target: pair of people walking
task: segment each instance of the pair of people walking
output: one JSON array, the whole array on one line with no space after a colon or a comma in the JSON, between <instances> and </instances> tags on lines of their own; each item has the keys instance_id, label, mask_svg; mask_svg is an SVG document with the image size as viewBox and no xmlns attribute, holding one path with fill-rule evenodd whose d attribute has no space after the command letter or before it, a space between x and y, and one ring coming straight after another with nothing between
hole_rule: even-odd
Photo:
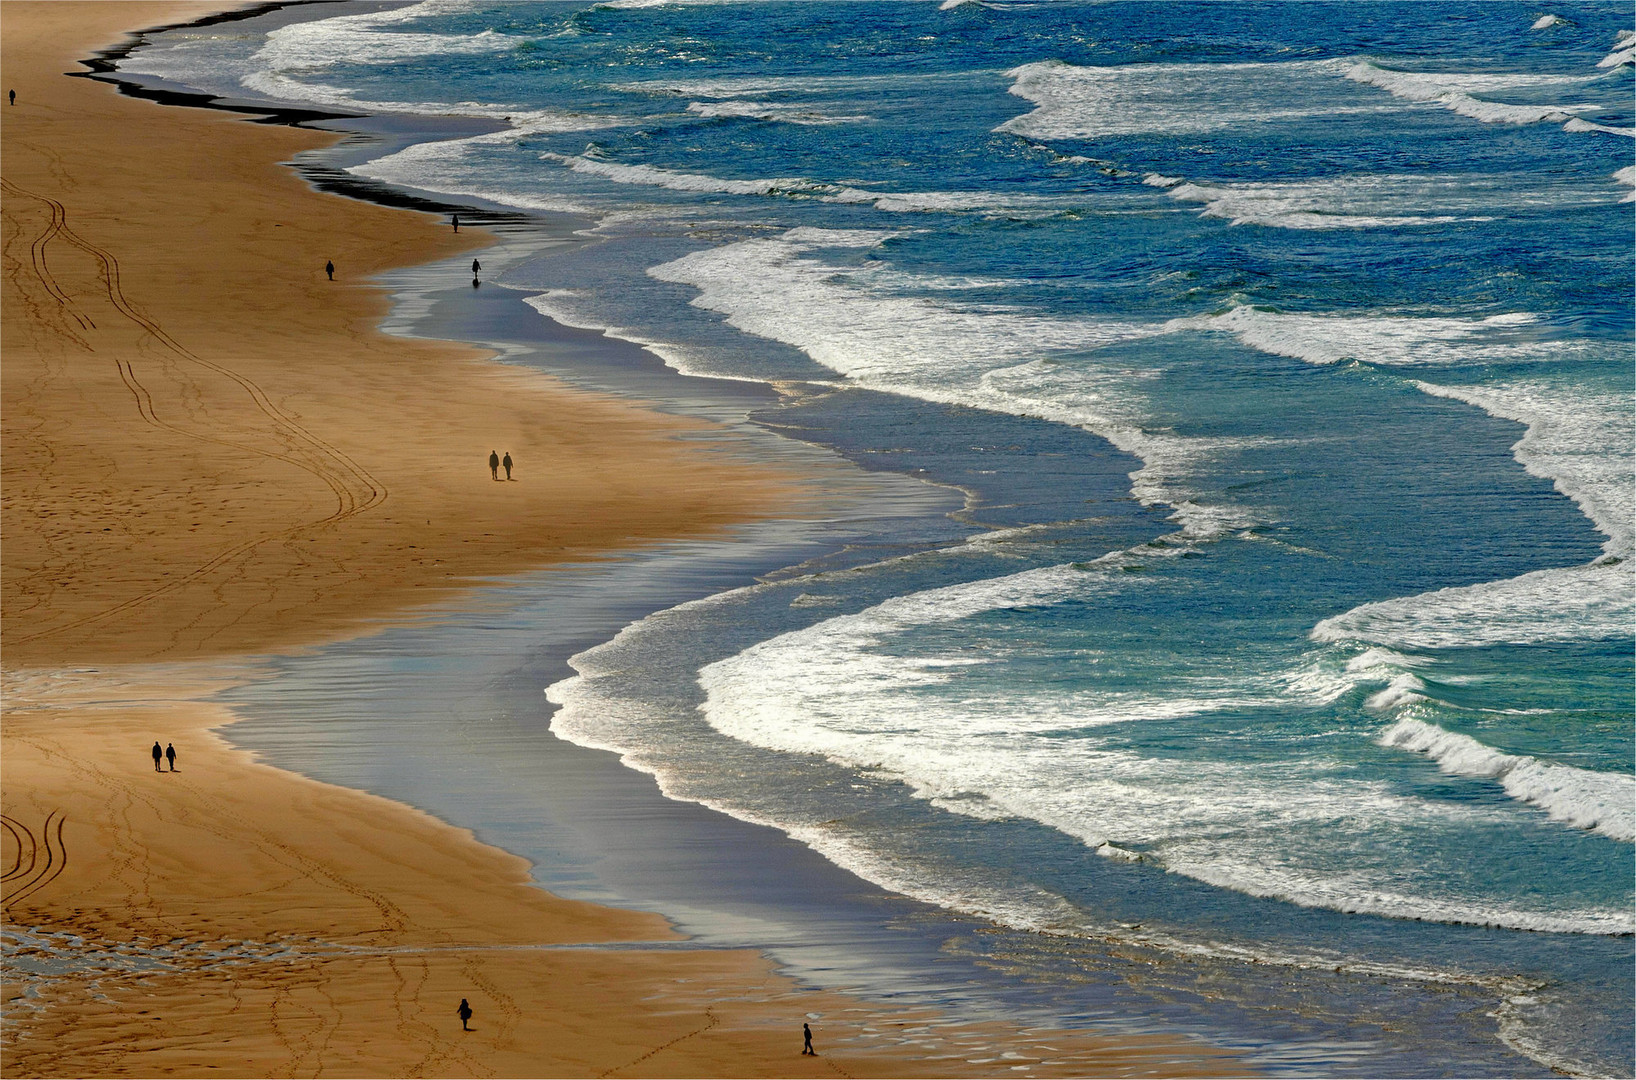
<instances>
[{"instance_id":1,"label":"pair of people walking","mask_svg":"<svg viewBox=\"0 0 1636 1080\"><path fill-rule=\"evenodd\" d=\"M167 744L162 750L160 745L157 741L152 745L151 754L156 772L162 772L161 761L166 760L169 765L169 771L175 772L176 753L173 744Z\"/></svg>"},{"instance_id":2,"label":"pair of people walking","mask_svg":"<svg viewBox=\"0 0 1636 1080\"><path fill-rule=\"evenodd\" d=\"M512 478L513 461L508 451L502 459L496 451L491 451L488 461L492 479L499 481L498 470L503 467L506 474L505 479L509 482Z\"/></svg>"}]
</instances>

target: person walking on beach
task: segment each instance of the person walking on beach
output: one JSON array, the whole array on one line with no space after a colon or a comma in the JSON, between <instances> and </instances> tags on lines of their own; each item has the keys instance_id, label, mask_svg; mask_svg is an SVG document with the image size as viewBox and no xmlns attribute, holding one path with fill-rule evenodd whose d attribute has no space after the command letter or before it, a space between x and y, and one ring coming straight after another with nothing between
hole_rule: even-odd
<instances>
[{"instance_id":1,"label":"person walking on beach","mask_svg":"<svg viewBox=\"0 0 1636 1080\"><path fill-rule=\"evenodd\" d=\"M803 1023L804 1045L802 1052L803 1055L817 1056L812 1044L812 1035L810 1027L807 1023Z\"/></svg>"},{"instance_id":2,"label":"person walking on beach","mask_svg":"<svg viewBox=\"0 0 1636 1080\"><path fill-rule=\"evenodd\" d=\"M467 1000L463 998L461 1001L457 1011L461 1021L463 1031L469 1031L468 1022L474 1013Z\"/></svg>"},{"instance_id":3,"label":"person walking on beach","mask_svg":"<svg viewBox=\"0 0 1636 1080\"><path fill-rule=\"evenodd\" d=\"M481 268L478 260L474 258L471 269L475 279L479 273Z\"/></svg>"},{"instance_id":4,"label":"person walking on beach","mask_svg":"<svg viewBox=\"0 0 1636 1080\"><path fill-rule=\"evenodd\" d=\"M169 771L174 772L175 768L176 753L172 744L167 743L165 749L164 754L169 767Z\"/></svg>"},{"instance_id":5,"label":"person walking on beach","mask_svg":"<svg viewBox=\"0 0 1636 1080\"><path fill-rule=\"evenodd\" d=\"M509 481L512 479L511 474L513 463L512 459L508 451L502 460L502 464L506 473L506 480Z\"/></svg>"},{"instance_id":6,"label":"person walking on beach","mask_svg":"<svg viewBox=\"0 0 1636 1080\"><path fill-rule=\"evenodd\" d=\"M15 106L15 96L16 98L15 90L11 90L8 92L9 96L9 101L10 105Z\"/></svg>"},{"instance_id":7,"label":"person walking on beach","mask_svg":"<svg viewBox=\"0 0 1636 1080\"><path fill-rule=\"evenodd\" d=\"M457 213L452 215L452 222L453 230L456 234L459 231L460 221Z\"/></svg>"},{"instance_id":8,"label":"person walking on beach","mask_svg":"<svg viewBox=\"0 0 1636 1080\"><path fill-rule=\"evenodd\" d=\"M327 261L325 269L329 280L333 281L333 276L335 268L333 261Z\"/></svg>"},{"instance_id":9,"label":"person walking on beach","mask_svg":"<svg viewBox=\"0 0 1636 1080\"><path fill-rule=\"evenodd\" d=\"M497 452L492 450L488 460L489 466L491 470L491 479L498 481L498 469L500 464L500 460Z\"/></svg>"},{"instance_id":10,"label":"person walking on beach","mask_svg":"<svg viewBox=\"0 0 1636 1080\"><path fill-rule=\"evenodd\" d=\"M155 771L158 772L162 771L160 765L163 754L160 744L156 741L153 745L151 753L153 759Z\"/></svg>"}]
</instances>

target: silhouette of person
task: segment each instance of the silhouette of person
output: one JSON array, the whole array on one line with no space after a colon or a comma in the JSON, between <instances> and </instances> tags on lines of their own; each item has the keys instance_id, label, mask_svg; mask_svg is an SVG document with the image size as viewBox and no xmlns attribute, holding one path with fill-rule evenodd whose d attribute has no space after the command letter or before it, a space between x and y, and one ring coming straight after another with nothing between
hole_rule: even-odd
<instances>
[{"instance_id":1,"label":"silhouette of person","mask_svg":"<svg viewBox=\"0 0 1636 1080\"><path fill-rule=\"evenodd\" d=\"M11 90L8 92L9 96L9 101L10 105L15 105L15 96L16 98L15 90Z\"/></svg>"},{"instance_id":2,"label":"silhouette of person","mask_svg":"<svg viewBox=\"0 0 1636 1080\"><path fill-rule=\"evenodd\" d=\"M491 470L491 478L497 481L499 479L498 474L498 468L500 464L500 460L496 451L491 451L488 461L489 466Z\"/></svg>"},{"instance_id":3,"label":"silhouette of person","mask_svg":"<svg viewBox=\"0 0 1636 1080\"><path fill-rule=\"evenodd\" d=\"M169 766L169 771L174 772L175 768L176 753L172 744L167 743L164 751L165 757Z\"/></svg>"},{"instance_id":4,"label":"silhouette of person","mask_svg":"<svg viewBox=\"0 0 1636 1080\"><path fill-rule=\"evenodd\" d=\"M807 1023L803 1023L804 1045L802 1054L816 1056L816 1053L812 1045L812 1035L810 1027Z\"/></svg>"},{"instance_id":5,"label":"silhouette of person","mask_svg":"<svg viewBox=\"0 0 1636 1080\"><path fill-rule=\"evenodd\" d=\"M160 763L163 756L163 752L160 744L156 741L152 748L151 754L153 759L155 771L161 771Z\"/></svg>"},{"instance_id":6,"label":"silhouette of person","mask_svg":"<svg viewBox=\"0 0 1636 1080\"><path fill-rule=\"evenodd\" d=\"M332 261L327 261L325 269L328 276L329 280L333 281L333 276L335 269L334 265Z\"/></svg>"},{"instance_id":7,"label":"silhouette of person","mask_svg":"<svg viewBox=\"0 0 1636 1080\"><path fill-rule=\"evenodd\" d=\"M481 271L480 262L476 259L474 259L472 265L472 272L474 277Z\"/></svg>"},{"instance_id":8,"label":"silhouette of person","mask_svg":"<svg viewBox=\"0 0 1636 1080\"><path fill-rule=\"evenodd\" d=\"M453 232L458 233L460 224L460 220L458 214L453 214L452 217Z\"/></svg>"},{"instance_id":9,"label":"silhouette of person","mask_svg":"<svg viewBox=\"0 0 1636 1080\"><path fill-rule=\"evenodd\" d=\"M502 464L506 472L506 479L511 481L511 474L513 463L508 451L502 460Z\"/></svg>"},{"instance_id":10,"label":"silhouette of person","mask_svg":"<svg viewBox=\"0 0 1636 1080\"><path fill-rule=\"evenodd\" d=\"M463 998L461 1001L457 1011L462 1023L462 1029L469 1032L468 1022L474 1013L467 1000Z\"/></svg>"}]
</instances>

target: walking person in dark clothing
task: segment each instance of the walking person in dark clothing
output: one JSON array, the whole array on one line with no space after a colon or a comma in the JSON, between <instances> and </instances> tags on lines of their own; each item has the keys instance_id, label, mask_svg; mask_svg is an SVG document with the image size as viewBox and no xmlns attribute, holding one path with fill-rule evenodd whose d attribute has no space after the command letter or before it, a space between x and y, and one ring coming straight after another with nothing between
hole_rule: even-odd
<instances>
[{"instance_id":1,"label":"walking person in dark clothing","mask_svg":"<svg viewBox=\"0 0 1636 1080\"><path fill-rule=\"evenodd\" d=\"M10 105L15 105L15 96L16 98L15 90L9 90L9 101Z\"/></svg>"},{"instance_id":2,"label":"walking person in dark clothing","mask_svg":"<svg viewBox=\"0 0 1636 1080\"><path fill-rule=\"evenodd\" d=\"M499 479L498 474L498 470L500 463L500 459L496 451L491 451L488 461L489 466L491 470L491 478L497 481Z\"/></svg>"},{"instance_id":3,"label":"walking person in dark clothing","mask_svg":"<svg viewBox=\"0 0 1636 1080\"><path fill-rule=\"evenodd\" d=\"M807 1023L803 1023L804 1045L802 1054L816 1056L816 1053L812 1045L812 1035L810 1027Z\"/></svg>"},{"instance_id":4,"label":"walking person in dark clothing","mask_svg":"<svg viewBox=\"0 0 1636 1080\"><path fill-rule=\"evenodd\" d=\"M457 213L452 215L452 220L453 230L456 234L459 231L460 221Z\"/></svg>"},{"instance_id":5,"label":"walking person in dark clothing","mask_svg":"<svg viewBox=\"0 0 1636 1080\"><path fill-rule=\"evenodd\" d=\"M333 261L327 261L325 269L329 280L333 281L333 276L335 268Z\"/></svg>"},{"instance_id":6,"label":"walking person in dark clothing","mask_svg":"<svg viewBox=\"0 0 1636 1080\"><path fill-rule=\"evenodd\" d=\"M474 259L472 265L472 272L475 278L481 270L480 263L477 259Z\"/></svg>"},{"instance_id":7,"label":"walking person in dark clothing","mask_svg":"<svg viewBox=\"0 0 1636 1080\"><path fill-rule=\"evenodd\" d=\"M511 480L511 473L513 464L512 459L508 451L502 460L502 464L505 470L507 481Z\"/></svg>"},{"instance_id":8,"label":"walking person in dark clothing","mask_svg":"<svg viewBox=\"0 0 1636 1080\"><path fill-rule=\"evenodd\" d=\"M463 1031L469 1031L468 1021L472 1018L473 1012L467 1000L463 998L461 1001L457 1011L461 1021Z\"/></svg>"},{"instance_id":9,"label":"walking person in dark clothing","mask_svg":"<svg viewBox=\"0 0 1636 1080\"><path fill-rule=\"evenodd\" d=\"M151 753L154 764L155 772L162 771L160 764L163 756L163 752L160 744L156 741L153 745Z\"/></svg>"},{"instance_id":10,"label":"walking person in dark clothing","mask_svg":"<svg viewBox=\"0 0 1636 1080\"><path fill-rule=\"evenodd\" d=\"M165 757L169 766L169 771L174 772L175 768L176 753L172 744L167 743L164 752Z\"/></svg>"}]
</instances>

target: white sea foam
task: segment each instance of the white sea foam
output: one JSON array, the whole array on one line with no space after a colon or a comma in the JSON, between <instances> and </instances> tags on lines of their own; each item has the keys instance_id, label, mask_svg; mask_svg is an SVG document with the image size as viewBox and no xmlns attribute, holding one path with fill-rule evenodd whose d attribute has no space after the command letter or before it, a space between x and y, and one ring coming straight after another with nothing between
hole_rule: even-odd
<instances>
[{"instance_id":1,"label":"white sea foam","mask_svg":"<svg viewBox=\"0 0 1636 1080\"><path fill-rule=\"evenodd\" d=\"M781 235L781 242L804 249L846 249L865 250L874 248L902 234L896 230L836 229L805 226L788 230Z\"/></svg>"},{"instance_id":2,"label":"white sea foam","mask_svg":"<svg viewBox=\"0 0 1636 1080\"><path fill-rule=\"evenodd\" d=\"M1427 210L1471 209L1464 192L1452 191L1447 178L1349 176L1293 181L1246 183L1163 183L1172 198L1204 204L1203 216L1229 219L1233 225L1251 224L1305 230L1380 228L1438 225L1456 221L1486 219L1459 214L1423 212Z\"/></svg>"},{"instance_id":3,"label":"white sea foam","mask_svg":"<svg viewBox=\"0 0 1636 1080\"><path fill-rule=\"evenodd\" d=\"M1356 875L1310 874L1243 841L1246 836L1278 837L1326 820L1351 822L1372 851L1374 829L1407 809L1416 831L1437 820L1412 813L1426 808L1385 791L1289 778L1283 782L1266 768L1230 768L1214 783L1198 781L1220 769L1104 754L1083 762L1088 746L1054 738L1032 755L1015 754L1017 735L989 718L974 736L964 716L937 716L921 747L901 746L916 771L906 777L880 768L884 755L869 747L867 775L903 779L934 806L978 818L1031 817L1029 799L1100 855L1143 860L1238 891L1342 910L1555 932L1629 933L1629 912L1564 908L1538 910L1476 899L1434 899L1403 890L1363 889ZM1093 923L1061 897L1038 888L987 887L978 868L929 865L876 845L877 837L791 806L747 802L720 784L722 752L618 687L632 656L654 654L650 636L683 633L688 617L770 587L758 585L687 604L638 621L606 644L570 659L577 675L547 688L548 698L562 707L552 720L552 732L575 743L620 753L623 763L653 775L667 797L694 801L743 820L778 828L835 863L890 890L1014 927L1056 934L1087 934L1192 956L1441 982L1460 977L1334 955L1251 948ZM1033 580L978 584L986 600L945 595L946 604L905 602L898 620L972 613L986 603L1048 602L1061 584L1035 573ZM823 675L823 653L794 640L772 657L813 663L807 688L873 693L878 683ZM736 658L716 668L711 680L759 710L763 695L726 685L748 679L780 691L788 688L781 677ZM855 740L884 731L907 739L917 730L874 699L875 711L847 717ZM1157 857L1107 840L1115 829L1134 842L1175 831L1200 837ZM929 676L929 668L883 667L884 685L908 686ZM1065 776L1086 778L1092 790L1053 794ZM1106 810L1106 829L1090 828L1075 812ZM790 722L811 729L804 697ZM1442 808L1469 823L1492 813ZM856 658L847 652L830 658L842 674ZM854 626L866 639L892 626ZM778 742L809 745L800 735L777 733ZM818 632L831 644L837 638L833 627ZM731 705L717 697L717 719ZM1222 800L1199 800L1203 792L1222 794ZM1012 710L1015 720L1030 721L1024 710Z\"/></svg>"},{"instance_id":4,"label":"white sea foam","mask_svg":"<svg viewBox=\"0 0 1636 1080\"><path fill-rule=\"evenodd\" d=\"M1529 27L1534 30L1539 30L1546 29L1561 25L1567 25L1567 20L1555 14L1547 14L1540 17Z\"/></svg>"},{"instance_id":5,"label":"white sea foam","mask_svg":"<svg viewBox=\"0 0 1636 1080\"><path fill-rule=\"evenodd\" d=\"M1350 61L1324 60L1276 63L1144 64L1101 67L1075 66L1056 61L1029 63L1005 73L1015 80L1009 92L1034 103L1035 110L1001 124L997 130L1033 139L1089 139L1132 134L1197 134L1281 123L1317 116L1386 112L1380 105L1337 97L1333 83Z\"/></svg>"},{"instance_id":6,"label":"white sea foam","mask_svg":"<svg viewBox=\"0 0 1636 1080\"><path fill-rule=\"evenodd\" d=\"M1265 681L1204 674L1169 680L1167 695L1099 690L991 695L959 688L988 664L986 653L952 667L907 645L907 631L950 626L996 611L1090 601L1145 586L1146 578L1118 573L1117 564L1134 556L1118 552L1088 568L1052 567L900 597L764 641L699 671L706 699L700 710L712 728L736 740L779 753L820 755L846 766L898 779L936 807L971 817L1028 819L1056 829L1111 857L1133 858L1225 888L1305 905L1392 916L1567 932L1622 933L1633 925L1627 912L1530 905L1477 895L1437 895L1391 855L1395 844L1422 843L1441 830L1493 826L1512 820L1504 808L1405 797L1385 782L1360 781L1352 770L1329 770L1320 762L1263 763L1183 760L1138 755L1097 738L1098 730L1259 703L1245 688ZM878 874L880 869L854 850L847 857ZM950 632L935 635L945 650Z\"/></svg>"},{"instance_id":7,"label":"white sea foam","mask_svg":"<svg viewBox=\"0 0 1636 1080\"><path fill-rule=\"evenodd\" d=\"M447 194L471 196L521 208L569 213L589 213L590 207L575 200L498 180L473 159L490 147L504 147L529 134L601 126L595 119L566 116L535 118L523 126L466 138L412 144L400 151L347 168L349 173L374 180Z\"/></svg>"},{"instance_id":8,"label":"white sea foam","mask_svg":"<svg viewBox=\"0 0 1636 1080\"><path fill-rule=\"evenodd\" d=\"M468 9L469 5L458 0L425 0L405 7L289 24L271 31L252 61L257 67L241 80L246 88L279 99L305 101L341 108L375 111L404 111L464 115L463 111L435 103L360 102L350 90L313 80L326 70L341 64L388 64L429 56L498 54L516 46L516 40L490 29L471 35L419 33L401 27L416 20Z\"/></svg>"},{"instance_id":9,"label":"white sea foam","mask_svg":"<svg viewBox=\"0 0 1636 1080\"><path fill-rule=\"evenodd\" d=\"M820 126L870 122L873 118L866 115L829 115L804 106L776 102L752 100L729 100L708 102L690 102L688 111L707 119L752 119L809 126Z\"/></svg>"},{"instance_id":10,"label":"white sea foam","mask_svg":"<svg viewBox=\"0 0 1636 1080\"><path fill-rule=\"evenodd\" d=\"M873 203L876 209L895 212L933 212L980 213L990 216L1002 216L1014 218L1039 218L1051 216L1084 203L1083 198L975 191L944 191L881 194Z\"/></svg>"},{"instance_id":11,"label":"white sea foam","mask_svg":"<svg viewBox=\"0 0 1636 1080\"><path fill-rule=\"evenodd\" d=\"M735 76L654 79L612 84L609 88L620 93L675 96L718 99L761 98L774 94L829 95L851 95L864 90L888 90L929 78L947 77L931 73L910 75L791 75Z\"/></svg>"},{"instance_id":12,"label":"white sea foam","mask_svg":"<svg viewBox=\"0 0 1636 1080\"><path fill-rule=\"evenodd\" d=\"M1236 64L1150 64L1080 68L1057 61L1030 63L1007 72L1015 80L1010 92L1034 102L1034 110L995 129L1032 139L1088 139L1137 134L1197 134L1288 123L1304 119L1388 112L1394 108L1343 95L1334 87L1337 77L1386 90L1399 101L1440 106L1484 123L1522 124L1561 122L1570 130L1630 134L1626 130L1593 124L1579 116L1607 107L1600 101L1513 102L1500 99L1507 94L1536 95L1557 91L1590 90L1600 76L1401 71L1371 61L1339 58L1331 60ZM1632 46L1624 41L1603 66L1630 61ZM1423 223L1392 220L1392 214L1369 214L1373 226ZM1213 187L1194 194L1198 201L1215 202ZM1167 178L1156 175L1148 181L1172 187ZM1243 217L1223 206L1221 216ZM1293 224L1297 227L1345 227Z\"/></svg>"},{"instance_id":13,"label":"white sea foam","mask_svg":"<svg viewBox=\"0 0 1636 1080\"><path fill-rule=\"evenodd\" d=\"M592 7L607 10L635 10L666 6L714 6L739 2L739 0L599 0Z\"/></svg>"},{"instance_id":14,"label":"white sea foam","mask_svg":"<svg viewBox=\"0 0 1636 1080\"><path fill-rule=\"evenodd\" d=\"M1529 756L1503 753L1473 738L1406 715L1379 736L1380 744L1426 754L1436 760L1443 773L1496 779L1510 797L1542 808L1552 819L1626 842L1636 840L1636 777L1544 762Z\"/></svg>"},{"instance_id":15,"label":"white sea foam","mask_svg":"<svg viewBox=\"0 0 1636 1080\"><path fill-rule=\"evenodd\" d=\"M1636 925L1630 912L1616 907L1572 909L1547 904L1450 897L1429 897L1404 889L1364 881L1356 874L1337 875L1304 873L1285 867L1264 867L1248 872L1202 853L1197 859L1176 856L1165 868L1216 886L1307 907L1320 907L1352 914L1368 914L1392 918L1493 927L1538 932L1628 936Z\"/></svg>"},{"instance_id":16,"label":"white sea foam","mask_svg":"<svg viewBox=\"0 0 1636 1080\"><path fill-rule=\"evenodd\" d=\"M1428 663L1426 658L1374 646L1352 657L1342 665L1337 665L1335 649L1317 649L1305 658L1303 662L1277 677L1290 695L1328 705L1363 684L1389 683L1400 675L1409 674Z\"/></svg>"},{"instance_id":17,"label":"white sea foam","mask_svg":"<svg viewBox=\"0 0 1636 1080\"><path fill-rule=\"evenodd\" d=\"M1317 623L1310 635L1316 641L1366 641L1395 647L1432 648L1630 638L1636 631L1636 457L1636 418L1628 396L1538 382L1453 387L1422 382L1415 384L1425 393L1467 402L1495 415L1527 424L1523 437L1513 447L1513 454L1530 474L1550 479L1606 535L1603 558L1590 565L1540 570L1509 579L1441 590L1366 604Z\"/></svg>"},{"instance_id":18,"label":"white sea foam","mask_svg":"<svg viewBox=\"0 0 1636 1080\"><path fill-rule=\"evenodd\" d=\"M1245 344L1261 351L1324 366L1353 360L1388 366L1450 366L1483 363L1544 363L1583 358L1598 349L1593 343L1575 340L1552 340L1538 335L1536 315L1521 311L1478 319L1384 314L1312 314L1275 312L1241 305L1223 314L1178 321L1178 326L1193 326L1229 332Z\"/></svg>"},{"instance_id":19,"label":"white sea foam","mask_svg":"<svg viewBox=\"0 0 1636 1080\"><path fill-rule=\"evenodd\" d=\"M1627 64L1636 64L1636 30L1622 30L1617 33L1615 47L1609 54L1598 63L1598 68L1612 68Z\"/></svg>"},{"instance_id":20,"label":"white sea foam","mask_svg":"<svg viewBox=\"0 0 1636 1080\"><path fill-rule=\"evenodd\" d=\"M1425 701L1426 684L1414 675L1405 673L1395 677L1385 689L1366 699L1365 708L1387 712L1403 705Z\"/></svg>"},{"instance_id":21,"label":"white sea foam","mask_svg":"<svg viewBox=\"0 0 1636 1080\"><path fill-rule=\"evenodd\" d=\"M1572 119L1577 113L1601 109L1596 102L1535 104L1513 104L1477 96L1499 94L1515 90L1536 91L1542 88L1564 88L1587 87L1595 77L1568 75L1506 74L1402 71L1383 67L1371 61L1360 61L1345 72L1349 79L1383 89L1402 100L1434 104L1484 123L1530 124L1545 121L1563 122Z\"/></svg>"},{"instance_id":22,"label":"white sea foam","mask_svg":"<svg viewBox=\"0 0 1636 1080\"><path fill-rule=\"evenodd\" d=\"M1512 447L1514 455L1530 474L1552 480L1557 489L1574 501L1608 539L1603 548L1608 557L1627 561L1636 555L1636 463L1632 449L1636 444L1636 409L1628 395L1540 381L1456 386L1419 382L1415 385L1425 393L1469 403L1493 415L1527 424L1523 437Z\"/></svg>"},{"instance_id":23,"label":"white sea foam","mask_svg":"<svg viewBox=\"0 0 1636 1080\"><path fill-rule=\"evenodd\" d=\"M283 101L300 102L343 111L394 112L518 119L528 115L544 117L550 114L496 103L471 102L370 100L358 97L353 90L325 82L325 73L339 64L394 64L426 56L499 54L514 47L517 41L493 30L470 35L418 33L405 26L419 19L466 9L469 5L448 0L425 0L394 10L368 12L295 23L272 30L254 53L240 59L215 47L221 35L206 33L194 41L165 38L160 48L139 50L120 64L124 70L199 83L230 94L239 87ZM204 70L197 70L200 48L210 57Z\"/></svg>"},{"instance_id":24,"label":"white sea foam","mask_svg":"<svg viewBox=\"0 0 1636 1080\"><path fill-rule=\"evenodd\" d=\"M1400 668L1421 666L1427 662L1424 658L1380 648L1371 648L1347 661L1345 671L1353 674Z\"/></svg>"},{"instance_id":25,"label":"white sea foam","mask_svg":"<svg viewBox=\"0 0 1636 1080\"><path fill-rule=\"evenodd\" d=\"M1145 467L1133 475L1133 492L1144 504L1169 504L1192 535L1219 535L1249 522L1241 510L1225 505L1206 507L1195 502L1185 482L1200 460L1219 453L1225 442L1188 438L1148 427L1140 383L1123 365L1103 369L1083 358L1102 346L1167 332L1164 325L1054 318L997 307L971 308L872 288L871 273L890 268L878 261L861 266L841 266L811 257L812 249L830 244L798 229L778 239L752 240L695 253L649 270L652 277L691 285L700 291L693 305L722 313L738 330L790 344L857 385L929 400L1052 420L1089 429L1143 460ZM1073 364L1043 358L1053 357L1077 356Z\"/></svg>"},{"instance_id":26,"label":"white sea foam","mask_svg":"<svg viewBox=\"0 0 1636 1080\"><path fill-rule=\"evenodd\" d=\"M1612 174L1612 178L1618 183L1631 187L1633 191L1626 194L1620 202L1629 202L1636 201L1636 166L1627 166Z\"/></svg>"},{"instance_id":27,"label":"white sea foam","mask_svg":"<svg viewBox=\"0 0 1636 1080\"><path fill-rule=\"evenodd\" d=\"M505 121L518 128L539 131L577 131L629 124L629 119L531 108L502 102L395 101L359 98L353 89L322 82L324 71L342 64L399 63L425 56L498 54L516 47L516 39L491 30L469 35L418 33L400 27L415 20L468 9L464 0L422 0L406 7L290 24L269 32L265 44L251 58L251 70L239 80L248 89L279 100L300 101L348 111L479 117Z\"/></svg>"},{"instance_id":28,"label":"white sea foam","mask_svg":"<svg viewBox=\"0 0 1636 1080\"><path fill-rule=\"evenodd\" d=\"M469 0L425 0L405 7L289 24L270 31L257 56L272 70L284 72L323 68L341 64L389 63L426 56L458 54L480 55L497 53L515 46L516 40L492 30L467 35L414 32L403 28L414 21L471 10Z\"/></svg>"},{"instance_id":29,"label":"white sea foam","mask_svg":"<svg viewBox=\"0 0 1636 1080\"><path fill-rule=\"evenodd\" d=\"M566 155L547 151L541 157L583 174L599 176L619 184L648 186L690 192L804 199L840 204L871 205L882 211L912 213L978 213L1016 217L1046 216L1062 212L1080 201L1066 197L988 192L880 192L799 177L732 179L641 164L624 164L598 157Z\"/></svg>"},{"instance_id":30,"label":"white sea foam","mask_svg":"<svg viewBox=\"0 0 1636 1080\"><path fill-rule=\"evenodd\" d=\"M1562 125L1565 131L1580 133L1596 132L1624 137L1636 137L1636 129L1614 127L1592 123L1576 116Z\"/></svg>"},{"instance_id":31,"label":"white sea foam","mask_svg":"<svg viewBox=\"0 0 1636 1080\"><path fill-rule=\"evenodd\" d=\"M1407 227L1490 221L1501 213L1554 211L1606 203L1606 192L1579 183L1536 176L1461 174L1351 174L1276 181L1187 181L1179 178L1150 175L1145 184L1166 188L1173 199L1204 204L1203 216L1229 219L1234 225L1251 224L1296 229L1345 229Z\"/></svg>"},{"instance_id":32,"label":"white sea foam","mask_svg":"<svg viewBox=\"0 0 1636 1080\"><path fill-rule=\"evenodd\" d=\"M852 190L799 177L734 180L706 174L684 172L646 165L623 164L599 158L546 152L540 155L541 159L558 163L576 172L603 177L616 183L659 187L688 192L746 195L777 195L833 198L850 194ZM859 192L857 201L871 200L877 196Z\"/></svg>"},{"instance_id":33,"label":"white sea foam","mask_svg":"<svg viewBox=\"0 0 1636 1080\"><path fill-rule=\"evenodd\" d=\"M1636 611L1631 598L1636 582L1629 562L1543 570L1500 581L1437 590L1421 594L1365 604L1317 623L1309 636L1320 642L1356 641L1378 643L1397 648L1450 648L1628 638L1636 628Z\"/></svg>"},{"instance_id":34,"label":"white sea foam","mask_svg":"<svg viewBox=\"0 0 1636 1080\"><path fill-rule=\"evenodd\" d=\"M616 752L627 766L652 775L666 797L696 802L738 819L777 828L834 863L882 887L922 901L1020 929L1129 943L1191 957L1442 983L1471 981L1469 976L1321 951L1238 945L1211 939L1189 939L1147 929L1092 920L1057 894L1007 880L1001 888L990 885L971 867L930 866L871 844L871 835L844 827L844 822L808 820L798 809L750 804L725 792L710 779L719 776L720 750L698 745L671 720L616 688L628 654L648 652L648 635L674 633L690 612L735 602L740 596L766 586L756 586L680 606L633 623L610 642L569 659L576 674L547 688L546 697L560 707L552 721L552 733L576 744ZM1459 921L1559 932L1628 933L1630 918L1618 912L1561 910L1536 912L1472 904L1459 905ZM976 817L1011 816L980 793L967 790L942 800L950 811ZM1406 916L1438 918L1448 911L1409 896L1396 904ZM1111 858L1142 857L1115 844L1101 843L1094 850ZM1497 980L1494 989L1513 993L1528 988L1512 980ZM1292 795L1281 806L1298 806L1303 799ZM1211 840L1207 846L1222 852L1224 845Z\"/></svg>"}]
</instances>

